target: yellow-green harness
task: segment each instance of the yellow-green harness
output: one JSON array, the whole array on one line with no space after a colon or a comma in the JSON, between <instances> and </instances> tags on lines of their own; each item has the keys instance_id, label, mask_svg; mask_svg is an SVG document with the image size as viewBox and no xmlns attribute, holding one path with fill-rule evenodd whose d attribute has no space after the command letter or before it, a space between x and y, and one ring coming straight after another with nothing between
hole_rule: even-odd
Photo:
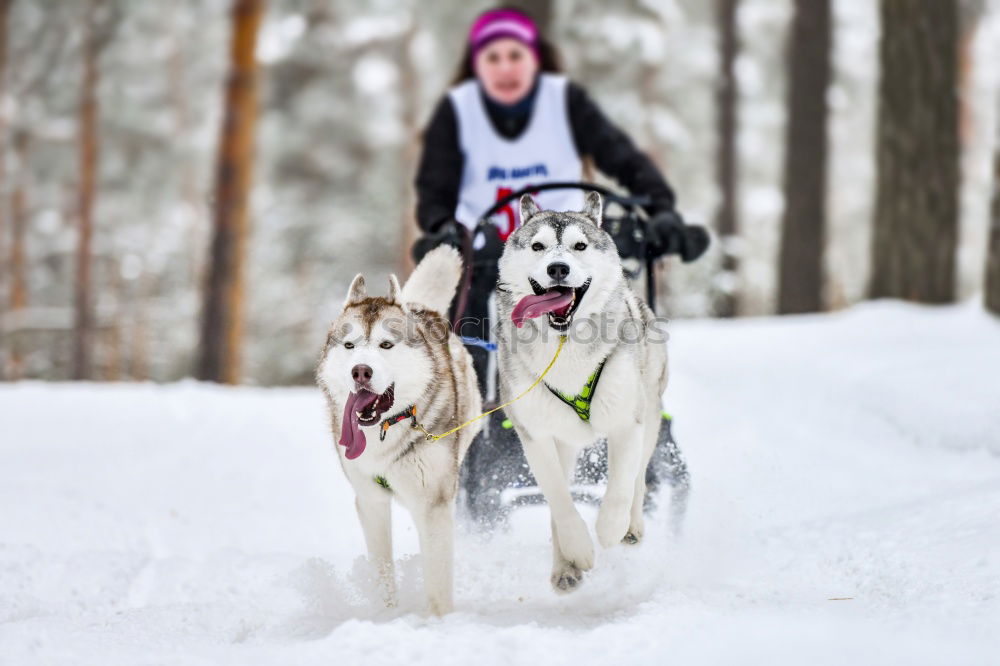
<instances>
[{"instance_id":1,"label":"yellow-green harness","mask_svg":"<svg viewBox=\"0 0 1000 666\"><path fill-rule=\"evenodd\" d=\"M591 405L603 368L607 361L606 357L590 376L579 394L573 396L562 392L545 383L545 386L558 398L573 409L581 420L589 423Z\"/></svg>"}]
</instances>

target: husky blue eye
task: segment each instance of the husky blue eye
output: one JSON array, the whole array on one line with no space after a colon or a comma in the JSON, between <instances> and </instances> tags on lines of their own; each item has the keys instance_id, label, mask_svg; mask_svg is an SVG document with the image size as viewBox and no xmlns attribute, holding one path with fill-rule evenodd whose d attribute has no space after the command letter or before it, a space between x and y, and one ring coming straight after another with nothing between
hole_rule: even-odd
<instances>
[{"instance_id":1,"label":"husky blue eye","mask_svg":"<svg viewBox=\"0 0 1000 666\"><path fill-rule=\"evenodd\" d=\"M578 251L581 251L586 249L587 248L587 244L583 242L579 242L574 245L574 249Z\"/></svg>"},{"instance_id":2,"label":"husky blue eye","mask_svg":"<svg viewBox=\"0 0 1000 666\"><path fill-rule=\"evenodd\" d=\"M394 345L392 342L388 341L382 341L384 342L380 343L380 348L385 349L391 349Z\"/></svg>"},{"instance_id":3,"label":"husky blue eye","mask_svg":"<svg viewBox=\"0 0 1000 666\"><path fill-rule=\"evenodd\" d=\"M353 349L355 345L351 342L345 342L343 346L347 349Z\"/></svg>"},{"instance_id":4,"label":"husky blue eye","mask_svg":"<svg viewBox=\"0 0 1000 666\"><path fill-rule=\"evenodd\" d=\"M542 243L538 242L536 242L532 244L531 249L536 252L541 251L545 249L545 247Z\"/></svg>"}]
</instances>

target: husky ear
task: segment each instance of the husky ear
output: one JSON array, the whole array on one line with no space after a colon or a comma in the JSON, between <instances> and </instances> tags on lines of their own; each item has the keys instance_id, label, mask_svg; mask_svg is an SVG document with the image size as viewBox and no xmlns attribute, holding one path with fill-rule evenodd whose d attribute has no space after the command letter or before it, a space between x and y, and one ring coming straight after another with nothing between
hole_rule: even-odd
<instances>
[{"instance_id":1,"label":"husky ear","mask_svg":"<svg viewBox=\"0 0 1000 666\"><path fill-rule=\"evenodd\" d=\"M367 296L365 281L362 274L358 274L353 280L349 288L347 297L344 304L345 308L350 305L363 301Z\"/></svg>"},{"instance_id":2,"label":"husky ear","mask_svg":"<svg viewBox=\"0 0 1000 666\"><path fill-rule=\"evenodd\" d=\"M389 285L389 293L387 299L390 303L398 304L404 311L407 309L401 295L401 289L397 278L394 274L390 274L388 279Z\"/></svg>"},{"instance_id":3,"label":"husky ear","mask_svg":"<svg viewBox=\"0 0 1000 666\"><path fill-rule=\"evenodd\" d=\"M584 201L584 208L582 213L592 220L597 226L601 226L603 218L603 204L601 195L595 191L590 191L585 194Z\"/></svg>"},{"instance_id":4,"label":"husky ear","mask_svg":"<svg viewBox=\"0 0 1000 666\"><path fill-rule=\"evenodd\" d=\"M520 219L523 226L529 219L540 212L539 207L530 194L523 194L520 200Z\"/></svg>"}]
</instances>

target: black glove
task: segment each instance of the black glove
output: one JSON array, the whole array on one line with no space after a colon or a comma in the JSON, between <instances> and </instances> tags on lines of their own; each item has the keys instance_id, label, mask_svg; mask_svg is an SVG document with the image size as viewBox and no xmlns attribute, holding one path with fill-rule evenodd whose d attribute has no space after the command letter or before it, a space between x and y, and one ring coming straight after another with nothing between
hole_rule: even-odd
<instances>
[{"instance_id":1,"label":"black glove","mask_svg":"<svg viewBox=\"0 0 1000 666\"><path fill-rule=\"evenodd\" d=\"M419 263L425 255L435 248L441 245L450 245L461 251L466 232L464 227L454 220L447 220L434 231L424 235L415 242L412 248L412 255L415 263Z\"/></svg>"},{"instance_id":2,"label":"black glove","mask_svg":"<svg viewBox=\"0 0 1000 666\"><path fill-rule=\"evenodd\" d=\"M671 210L658 213L649 219L647 225L648 252L652 258L672 254L678 254L685 263L693 261L702 255L710 244L710 237L706 229L702 226L685 224L682 217L675 211Z\"/></svg>"},{"instance_id":3,"label":"black glove","mask_svg":"<svg viewBox=\"0 0 1000 666\"><path fill-rule=\"evenodd\" d=\"M476 263L490 263L495 265L499 260L503 252L505 244L500 238L498 229L493 223L479 226L473 235L473 246L474 256Z\"/></svg>"}]
</instances>

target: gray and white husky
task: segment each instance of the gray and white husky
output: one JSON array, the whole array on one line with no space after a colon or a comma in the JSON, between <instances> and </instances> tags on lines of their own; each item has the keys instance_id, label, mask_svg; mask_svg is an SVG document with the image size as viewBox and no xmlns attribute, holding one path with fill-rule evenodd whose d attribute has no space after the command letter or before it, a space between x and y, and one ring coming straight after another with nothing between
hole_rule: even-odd
<instances>
[{"instance_id":1,"label":"gray and white husky","mask_svg":"<svg viewBox=\"0 0 1000 666\"><path fill-rule=\"evenodd\" d=\"M470 355L450 329L446 314L462 272L462 263L455 249L443 246L426 255L401 290L395 276L390 276L388 296L368 296L361 274L351 284L343 310L331 326L317 371L317 381L325 395L342 467L354 489L357 509L369 555L379 569L380 584L387 605L395 605L396 595L391 536L390 504L394 496L411 512L418 531L430 613L441 615L453 608L453 515L461 462L478 428L478 423L439 440L429 441L409 424L416 418L429 432L442 433L480 414L481 401Z\"/></svg>"},{"instance_id":2,"label":"gray and white husky","mask_svg":"<svg viewBox=\"0 0 1000 666\"><path fill-rule=\"evenodd\" d=\"M504 401L523 392L545 369L554 356L561 335L568 336L562 352L540 386L507 409L538 485L550 506L554 557L551 581L557 591L570 591L581 582L582 572L594 566L595 551L588 529L572 500L569 483L578 452L602 436L608 440L608 485L597 516L596 535L605 549L621 542L636 543L642 538L646 468L656 445L661 416L661 397L667 385L666 336L649 308L629 289L613 239L602 229L602 201L598 192L587 193L583 212L540 211L528 194L519 201L522 224L508 239L499 265L498 304L498 339L500 388Z\"/></svg>"}]
</instances>

